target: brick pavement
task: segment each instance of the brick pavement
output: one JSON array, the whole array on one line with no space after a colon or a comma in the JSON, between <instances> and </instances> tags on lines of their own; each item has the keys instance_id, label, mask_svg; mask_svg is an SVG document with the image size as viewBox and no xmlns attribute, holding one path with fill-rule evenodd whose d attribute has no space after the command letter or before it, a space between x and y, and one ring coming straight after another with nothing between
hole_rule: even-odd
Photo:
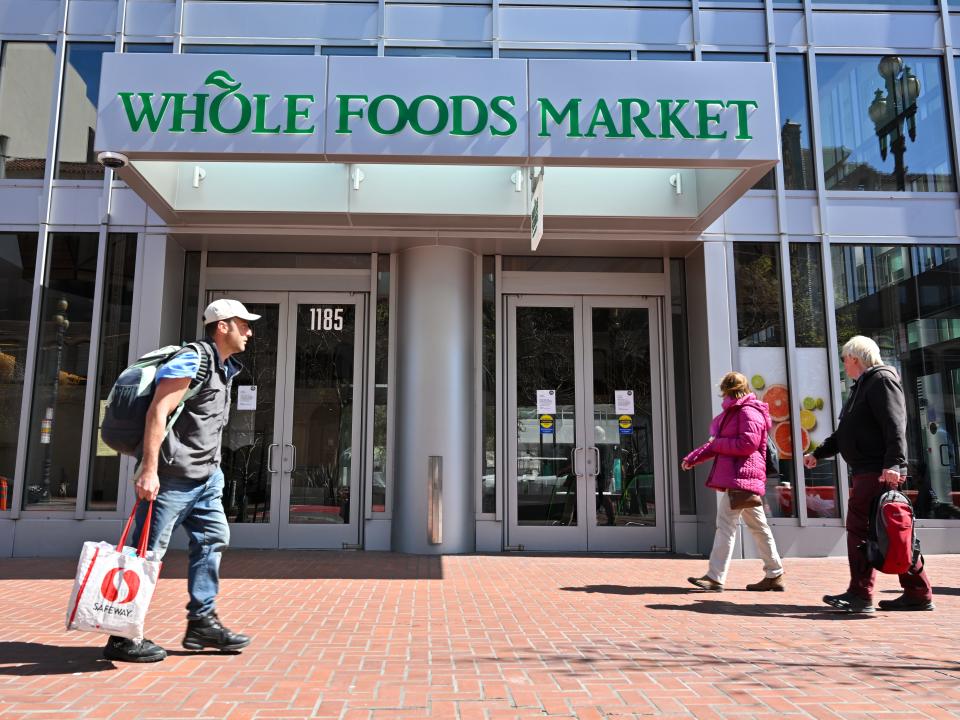
<instances>
[{"instance_id":1,"label":"brick pavement","mask_svg":"<svg viewBox=\"0 0 960 720\"><path fill-rule=\"evenodd\" d=\"M149 636L172 651L166 662L144 666L116 664L100 659L101 636L63 632L63 617L75 567L74 559L0 559L0 718L321 718L360 719L449 718L489 720L554 717L601 718L909 718L960 718L960 555L927 558L938 607L937 612L851 616L829 612L819 597L845 588L846 566L844 559L786 559L788 592L762 595L734 589L717 596L686 588L685 577L705 571L705 560L654 557L460 556L433 558L374 553L231 551L225 557L220 613L231 627L253 633L255 642L241 654L189 653L179 648L185 590L183 554L170 554L152 609ZM759 561L734 561L728 587L737 588L760 577ZM878 597L895 598L896 578L881 577Z\"/></svg>"}]
</instances>

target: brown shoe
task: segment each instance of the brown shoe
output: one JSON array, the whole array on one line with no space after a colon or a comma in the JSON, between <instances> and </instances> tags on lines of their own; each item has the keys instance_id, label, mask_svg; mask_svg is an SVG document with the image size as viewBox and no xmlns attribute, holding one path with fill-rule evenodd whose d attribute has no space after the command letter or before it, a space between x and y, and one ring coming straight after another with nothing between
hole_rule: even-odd
<instances>
[{"instance_id":1,"label":"brown shoe","mask_svg":"<svg viewBox=\"0 0 960 720\"><path fill-rule=\"evenodd\" d=\"M713 579L706 575L699 577L689 577L688 581L692 584L708 592L722 592L724 588L723 584Z\"/></svg>"},{"instance_id":2,"label":"brown shoe","mask_svg":"<svg viewBox=\"0 0 960 720\"><path fill-rule=\"evenodd\" d=\"M764 577L760 582L746 585L746 590L751 591L757 591L761 592L766 591L774 591L781 592L785 590L783 575L771 578L769 577Z\"/></svg>"}]
</instances>

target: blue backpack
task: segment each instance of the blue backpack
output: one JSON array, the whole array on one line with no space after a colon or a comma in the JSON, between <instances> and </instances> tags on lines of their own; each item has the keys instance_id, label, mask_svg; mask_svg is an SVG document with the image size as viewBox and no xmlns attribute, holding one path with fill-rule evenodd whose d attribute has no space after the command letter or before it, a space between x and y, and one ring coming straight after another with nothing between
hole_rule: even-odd
<instances>
[{"instance_id":1,"label":"blue backpack","mask_svg":"<svg viewBox=\"0 0 960 720\"><path fill-rule=\"evenodd\" d=\"M165 431L165 436L178 418L186 401L195 396L202 388L210 374L208 355L197 342L184 345L170 345L147 353L125 369L116 380L107 398L100 438L108 446L120 454L139 457L142 446L147 412L153 400L156 388L155 377L158 369L182 350L189 347L195 350L200 358L200 368L178 406L168 419Z\"/></svg>"}]
</instances>

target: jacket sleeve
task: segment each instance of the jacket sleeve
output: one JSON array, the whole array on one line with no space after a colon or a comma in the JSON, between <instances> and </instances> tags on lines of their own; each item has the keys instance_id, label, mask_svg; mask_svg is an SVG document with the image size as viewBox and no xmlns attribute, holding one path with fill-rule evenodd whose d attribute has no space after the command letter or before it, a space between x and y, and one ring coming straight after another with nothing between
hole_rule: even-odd
<instances>
[{"instance_id":1,"label":"jacket sleeve","mask_svg":"<svg viewBox=\"0 0 960 720\"><path fill-rule=\"evenodd\" d=\"M736 437L716 437L711 444L713 449L717 454L735 456L746 457L758 451L765 431L765 420L757 411L749 408L743 408L737 419L736 428L737 432Z\"/></svg>"},{"instance_id":2,"label":"jacket sleeve","mask_svg":"<svg viewBox=\"0 0 960 720\"><path fill-rule=\"evenodd\" d=\"M882 377L878 377L867 395L866 400L880 428L884 446L883 468L898 468L906 465L906 414L904 396L900 383L890 376L887 372L883 372Z\"/></svg>"},{"instance_id":3,"label":"jacket sleeve","mask_svg":"<svg viewBox=\"0 0 960 720\"><path fill-rule=\"evenodd\" d=\"M715 457L717 453L712 448L713 441L709 441L695 449L683 458L683 461L692 466L705 462Z\"/></svg>"},{"instance_id":4,"label":"jacket sleeve","mask_svg":"<svg viewBox=\"0 0 960 720\"><path fill-rule=\"evenodd\" d=\"M817 460L833 457L840 451L838 445L835 432L828 437L816 448L812 454Z\"/></svg>"}]
</instances>

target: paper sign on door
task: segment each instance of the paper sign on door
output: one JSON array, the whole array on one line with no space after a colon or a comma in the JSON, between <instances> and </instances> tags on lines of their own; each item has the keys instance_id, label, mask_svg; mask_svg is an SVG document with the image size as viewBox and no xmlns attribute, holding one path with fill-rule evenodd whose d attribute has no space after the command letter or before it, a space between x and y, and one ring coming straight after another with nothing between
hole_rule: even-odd
<instances>
[{"instance_id":1,"label":"paper sign on door","mask_svg":"<svg viewBox=\"0 0 960 720\"><path fill-rule=\"evenodd\" d=\"M257 398L257 386L238 386L237 410L256 410Z\"/></svg>"},{"instance_id":2,"label":"paper sign on door","mask_svg":"<svg viewBox=\"0 0 960 720\"><path fill-rule=\"evenodd\" d=\"M555 390L536 390L537 410L537 415L545 414L552 415L556 415L556 403Z\"/></svg>"},{"instance_id":3,"label":"paper sign on door","mask_svg":"<svg viewBox=\"0 0 960 720\"><path fill-rule=\"evenodd\" d=\"M633 390L615 390L615 413L618 415L634 415L635 413Z\"/></svg>"}]
</instances>

